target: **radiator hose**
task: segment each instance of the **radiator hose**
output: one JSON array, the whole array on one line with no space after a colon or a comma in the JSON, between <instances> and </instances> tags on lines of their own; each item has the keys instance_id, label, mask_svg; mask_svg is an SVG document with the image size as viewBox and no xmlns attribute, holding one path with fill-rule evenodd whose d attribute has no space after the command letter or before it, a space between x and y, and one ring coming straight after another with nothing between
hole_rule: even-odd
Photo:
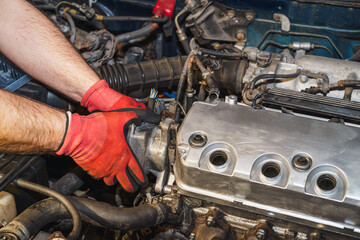
<instances>
[{"instance_id":1,"label":"radiator hose","mask_svg":"<svg viewBox=\"0 0 360 240\"><path fill-rule=\"evenodd\" d=\"M113 230L137 230L158 225L166 220L168 215L167 207L162 203L146 205L142 205L137 207L127 208L120 208L90 199L74 197L68 197L80 214L82 220L91 224ZM45 226L60 219L71 219L70 215L64 206L57 200L53 198L48 198L34 204L19 215L6 226L0 229L0 237L12 237L18 240L27 240Z\"/></svg>"}]
</instances>

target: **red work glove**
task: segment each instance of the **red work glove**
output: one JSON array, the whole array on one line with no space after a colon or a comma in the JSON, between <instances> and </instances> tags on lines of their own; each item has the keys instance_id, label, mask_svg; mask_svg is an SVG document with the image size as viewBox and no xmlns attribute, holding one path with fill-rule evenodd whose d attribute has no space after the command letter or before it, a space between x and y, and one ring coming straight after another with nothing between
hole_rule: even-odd
<instances>
[{"instance_id":1,"label":"red work glove","mask_svg":"<svg viewBox=\"0 0 360 240\"><path fill-rule=\"evenodd\" d=\"M144 120L153 123L159 122L159 116L150 111L141 109L135 109L131 111L100 112L91 114L87 116L82 116L68 112L68 127L62 144L56 154L61 155L66 155L72 157L76 163L95 178L103 178L106 185L113 185L115 177L126 191L131 192L138 190L138 186L142 186L147 183L147 179L139 163L129 147L126 139L128 127L131 123L139 124Z\"/></svg>"},{"instance_id":2,"label":"red work glove","mask_svg":"<svg viewBox=\"0 0 360 240\"><path fill-rule=\"evenodd\" d=\"M87 108L91 113L95 110L108 111L121 109L128 108L135 108L146 109L145 105L137 101L132 98L122 94L114 90L109 87L105 80L100 80L87 90L81 101L81 105Z\"/></svg>"}]
</instances>

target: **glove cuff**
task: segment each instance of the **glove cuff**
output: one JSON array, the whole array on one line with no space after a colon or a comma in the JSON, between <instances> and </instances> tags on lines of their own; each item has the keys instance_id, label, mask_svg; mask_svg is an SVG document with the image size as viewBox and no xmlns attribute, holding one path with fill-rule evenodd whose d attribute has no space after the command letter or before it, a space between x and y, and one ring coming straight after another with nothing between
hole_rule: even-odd
<instances>
[{"instance_id":1,"label":"glove cuff","mask_svg":"<svg viewBox=\"0 0 360 240\"><path fill-rule=\"evenodd\" d=\"M70 151L71 152L69 143L72 139L74 134L72 133L71 129L75 127L75 128L79 128L81 124L80 116L77 114L72 114L72 113L68 111L66 114L67 118L66 131L61 144L59 148L55 153L58 155L69 155Z\"/></svg>"},{"instance_id":2,"label":"glove cuff","mask_svg":"<svg viewBox=\"0 0 360 240\"><path fill-rule=\"evenodd\" d=\"M68 111L66 113L66 121L65 132L63 137L58 148L55 152L57 155L59 151L62 147L64 143L65 139L66 136L69 128L71 117L71 113L72 112Z\"/></svg>"},{"instance_id":3,"label":"glove cuff","mask_svg":"<svg viewBox=\"0 0 360 240\"><path fill-rule=\"evenodd\" d=\"M90 87L84 95L81 101L81 106L85 107L91 112L95 110L107 111L118 101L121 96L121 94L110 88L106 81L104 80L100 80Z\"/></svg>"}]
</instances>

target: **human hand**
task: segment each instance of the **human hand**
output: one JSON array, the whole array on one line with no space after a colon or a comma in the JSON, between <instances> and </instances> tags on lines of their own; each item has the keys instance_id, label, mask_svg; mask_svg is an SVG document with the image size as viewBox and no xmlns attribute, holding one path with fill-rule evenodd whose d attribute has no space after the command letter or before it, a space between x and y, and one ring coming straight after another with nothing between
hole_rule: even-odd
<instances>
[{"instance_id":1,"label":"human hand","mask_svg":"<svg viewBox=\"0 0 360 240\"><path fill-rule=\"evenodd\" d=\"M147 178L141 166L129 146L126 138L129 125L133 123L139 124L143 121L154 123L159 122L159 115L144 109L130 109L126 110L119 110L111 112L99 112L91 114L87 116L82 116L68 112L68 127L62 144L56 154L69 156L73 158L77 164L94 177L99 179L102 178L107 185L113 185L115 177L125 190L129 192L136 191L139 186L143 186L147 184Z\"/></svg>"}]
</instances>

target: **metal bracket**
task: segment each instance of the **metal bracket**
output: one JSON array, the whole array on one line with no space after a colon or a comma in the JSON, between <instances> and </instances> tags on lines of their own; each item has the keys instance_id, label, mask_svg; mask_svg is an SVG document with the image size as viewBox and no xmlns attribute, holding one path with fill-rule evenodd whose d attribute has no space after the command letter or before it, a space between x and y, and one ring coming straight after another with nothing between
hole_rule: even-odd
<instances>
[{"instance_id":1,"label":"metal bracket","mask_svg":"<svg viewBox=\"0 0 360 240\"><path fill-rule=\"evenodd\" d=\"M97 2L97 0L89 0L89 7L92 7L92 4L96 4Z\"/></svg>"},{"instance_id":2,"label":"metal bracket","mask_svg":"<svg viewBox=\"0 0 360 240\"><path fill-rule=\"evenodd\" d=\"M290 21L288 17L282 14L275 13L274 12L273 17L276 22L281 22L281 31L286 32L290 32Z\"/></svg>"}]
</instances>

